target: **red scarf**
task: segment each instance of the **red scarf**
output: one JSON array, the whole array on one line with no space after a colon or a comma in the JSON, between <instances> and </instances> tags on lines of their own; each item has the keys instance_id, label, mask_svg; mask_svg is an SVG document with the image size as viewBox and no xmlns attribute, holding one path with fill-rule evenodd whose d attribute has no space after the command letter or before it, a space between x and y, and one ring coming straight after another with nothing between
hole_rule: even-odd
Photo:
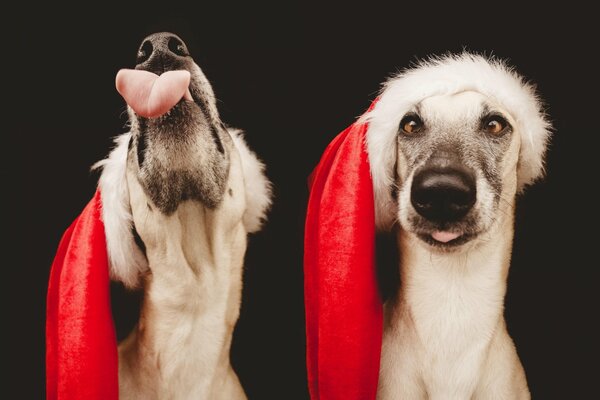
<instances>
[{"instance_id":1,"label":"red scarf","mask_svg":"<svg viewBox=\"0 0 600 400\"><path fill-rule=\"evenodd\" d=\"M375 265L375 233L373 189L367 153L365 147L366 123L357 122L342 132L330 143L310 178L310 193L305 226L305 298L307 333L307 363L310 394L313 400L333 400L376 399L382 336L382 304L377 284Z\"/></svg>"},{"instance_id":2,"label":"red scarf","mask_svg":"<svg viewBox=\"0 0 600 400\"><path fill-rule=\"evenodd\" d=\"M47 399L96 399L109 400L118 398L118 361L115 331L111 311L108 269L108 263L104 225L101 218L101 202L99 190L64 234L52 265L47 299L46 347Z\"/></svg>"}]
</instances>

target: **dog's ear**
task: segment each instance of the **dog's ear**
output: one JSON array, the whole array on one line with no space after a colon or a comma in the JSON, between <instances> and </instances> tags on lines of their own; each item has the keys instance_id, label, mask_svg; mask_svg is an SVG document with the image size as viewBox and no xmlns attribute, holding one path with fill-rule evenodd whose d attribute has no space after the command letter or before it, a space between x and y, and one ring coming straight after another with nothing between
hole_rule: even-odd
<instances>
[{"instance_id":1,"label":"dog's ear","mask_svg":"<svg viewBox=\"0 0 600 400\"><path fill-rule=\"evenodd\" d=\"M110 273L111 279L122 282L126 287L133 288L138 286L141 277L148 269L147 259L135 242L132 215L126 176L127 155L129 143L132 139L130 133L125 133L115 139L116 146L107 158L97 163L92 168L102 168L99 184L102 203L102 215L105 231Z\"/></svg>"},{"instance_id":2,"label":"dog's ear","mask_svg":"<svg viewBox=\"0 0 600 400\"><path fill-rule=\"evenodd\" d=\"M272 191L271 184L264 172L265 166L249 148L245 142L242 131L239 130L229 129L229 133L239 154L244 177L246 202L246 209L243 218L243 222L247 232L252 233L259 231L266 218L266 214L271 205Z\"/></svg>"},{"instance_id":3,"label":"dog's ear","mask_svg":"<svg viewBox=\"0 0 600 400\"><path fill-rule=\"evenodd\" d=\"M518 192L522 192L526 186L530 185L545 174L544 161L549 139L550 139L552 128L543 110L542 104L533 85L527 82L513 71L509 71L515 80L515 85L519 85L520 91L515 93L512 100L517 104L512 108L518 112L512 112L517 124L517 129L521 136L521 142L517 172L517 188Z\"/></svg>"},{"instance_id":4,"label":"dog's ear","mask_svg":"<svg viewBox=\"0 0 600 400\"><path fill-rule=\"evenodd\" d=\"M359 119L369 124L365 144L367 150L373 184L376 228L380 231L389 231L396 221L398 212L397 185L398 152L397 143L398 122L394 124L394 119L388 118L376 118L375 110L380 109L381 102L379 98L370 110Z\"/></svg>"}]
</instances>

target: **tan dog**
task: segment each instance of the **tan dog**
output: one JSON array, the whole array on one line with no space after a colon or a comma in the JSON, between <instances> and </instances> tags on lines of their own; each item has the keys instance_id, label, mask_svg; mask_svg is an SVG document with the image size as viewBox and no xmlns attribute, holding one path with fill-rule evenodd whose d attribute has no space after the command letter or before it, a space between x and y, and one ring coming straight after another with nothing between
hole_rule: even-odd
<instances>
[{"instance_id":1,"label":"tan dog","mask_svg":"<svg viewBox=\"0 0 600 400\"><path fill-rule=\"evenodd\" d=\"M160 75L169 70L181 70L190 72L189 94L192 100L181 100L166 114L157 118L144 118L129 108L131 131L117 139L117 146L107 159L98 164L103 168L100 185L112 277L130 287L142 286L144 296L139 323L131 335L119 345L119 396L123 399L245 399L245 394L228 359L233 330L239 314L242 284L242 269L248 233L259 230L270 202L270 185L263 173L263 166L245 144L240 132L226 129L220 121L212 88L187 51L184 43L176 35L161 33L147 37L140 48L136 68Z\"/></svg>"},{"instance_id":2,"label":"tan dog","mask_svg":"<svg viewBox=\"0 0 600 400\"><path fill-rule=\"evenodd\" d=\"M431 60L405 72L387 82L375 107L365 118L370 122L367 141L375 192L377 224L383 230L395 229L399 248L401 285L396 295L385 306L385 321L378 395L380 399L526 399L530 397L523 368L503 319L503 305L512 246L515 200L516 194L541 175L549 128L533 88L501 62L466 54Z\"/></svg>"}]
</instances>

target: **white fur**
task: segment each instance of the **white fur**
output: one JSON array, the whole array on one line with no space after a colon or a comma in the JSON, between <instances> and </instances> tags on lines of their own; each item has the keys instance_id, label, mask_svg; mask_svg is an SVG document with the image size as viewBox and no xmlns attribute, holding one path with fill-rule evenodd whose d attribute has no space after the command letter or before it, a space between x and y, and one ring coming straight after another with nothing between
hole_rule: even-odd
<instances>
[{"instance_id":1,"label":"white fur","mask_svg":"<svg viewBox=\"0 0 600 400\"><path fill-rule=\"evenodd\" d=\"M112 150L107 158L96 163L92 168L101 168L102 172L99 183L102 201L102 214L105 230L110 267L110 275L113 280L122 282L126 286L130 288L138 287L142 276L148 271L148 262L135 243L132 231L132 218L128 186L126 178L127 152L131 133L126 132L115 139L116 147ZM230 130L229 132L240 156L244 182L247 207L243 219L246 230L250 233L259 232L271 202L271 187L270 183L264 174L264 165L248 147L244 140L242 130Z\"/></svg>"},{"instance_id":2,"label":"white fur","mask_svg":"<svg viewBox=\"0 0 600 400\"><path fill-rule=\"evenodd\" d=\"M550 125L545 117L534 88L502 61L472 54L465 53L460 55L451 55L422 62L413 68L403 71L385 83L375 107L361 118L363 122L368 121L367 146L373 181L376 209L376 222L379 229L387 230L394 224L396 208L391 197L391 188L393 184L393 170L396 154L396 137L400 120L410 108L426 98L434 95L451 94L469 90L481 93L502 105L515 119L522 137L518 176L518 187L519 191L542 175L544 166L543 159L550 133Z\"/></svg>"},{"instance_id":3,"label":"white fur","mask_svg":"<svg viewBox=\"0 0 600 400\"><path fill-rule=\"evenodd\" d=\"M259 231L266 217L266 213L270 207L272 194L271 185L264 173L265 166L248 147L244 140L242 130L229 129L229 132L237 149L240 156L242 168L244 172L244 180L246 199L247 204L243 219L246 230L250 233Z\"/></svg>"},{"instance_id":4,"label":"white fur","mask_svg":"<svg viewBox=\"0 0 600 400\"><path fill-rule=\"evenodd\" d=\"M402 233L399 239L401 258L402 285L397 298L386 304L386 321L383 339L378 396L378 400L392 400L399 399L424 400L501 399L505 400L526 399L530 397L524 372L511 339L508 334L502 313L512 238L512 218L508 218L486 238L484 243L472 247L461 254L435 254L416 237Z\"/></svg>"},{"instance_id":5,"label":"white fur","mask_svg":"<svg viewBox=\"0 0 600 400\"><path fill-rule=\"evenodd\" d=\"M102 217L104 222L111 279L122 282L126 286L131 288L139 286L140 277L148 270L148 264L146 259L135 243L132 231L132 218L126 174L128 144L131 137L131 133L124 133L115 139L116 146L111 152L107 158L96 163L92 168L101 168L102 172L98 185L100 190L102 202Z\"/></svg>"}]
</instances>

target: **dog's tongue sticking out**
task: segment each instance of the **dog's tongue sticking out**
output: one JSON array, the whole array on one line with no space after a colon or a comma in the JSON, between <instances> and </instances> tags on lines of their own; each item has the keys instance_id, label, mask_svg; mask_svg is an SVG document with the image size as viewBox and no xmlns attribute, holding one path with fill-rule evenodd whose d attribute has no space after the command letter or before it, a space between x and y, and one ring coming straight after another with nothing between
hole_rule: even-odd
<instances>
[{"instance_id":1,"label":"dog's tongue sticking out","mask_svg":"<svg viewBox=\"0 0 600 400\"><path fill-rule=\"evenodd\" d=\"M165 72L159 76L150 72L141 70L121 69L116 76L116 86L117 90L123 97L129 106L139 115L143 117L152 118L158 117L166 113L178 103L183 98L189 101L193 101L189 88L190 80L190 72L183 70L169 71Z\"/></svg>"},{"instance_id":2,"label":"dog's tongue sticking out","mask_svg":"<svg viewBox=\"0 0 600 400\"><path fill-rule=\"evenodd\" d=\"M442 231L436 231L431 234L432 238L439 242L446 243L461 236L461 234L459 233L450 232Z\"/></svg>"}]
</instances>

